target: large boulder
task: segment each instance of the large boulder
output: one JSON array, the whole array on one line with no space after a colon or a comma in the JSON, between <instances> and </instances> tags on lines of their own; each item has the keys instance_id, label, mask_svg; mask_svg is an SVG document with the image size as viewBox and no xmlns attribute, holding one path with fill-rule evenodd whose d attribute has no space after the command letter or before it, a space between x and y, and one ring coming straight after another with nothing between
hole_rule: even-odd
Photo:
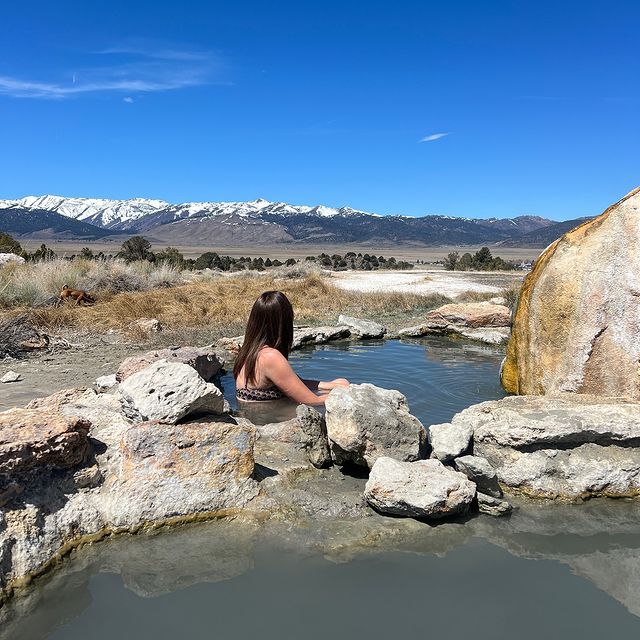
<instances>
[{"instance_id":1,"label":"large boulder","mask_svg":"<svg viewBox=\"0 0 640 640\"><path fill-rule=\"evenodd\" d=\"M362 319L340 314L338 320L338 324L347 326L355 336L364 339L380 339L388 332L385 326L374 321Z\"/></svg>"},{"instance_id":2,"label":"large boulder","mask_svg":"<svg viewBox=\"0 0 640 640\"><path fill-rule=\"evenodd\" d=\"M399 330L399 337L416 337L428 335L447 335L460 337L490 344L501 344L506 342L510 335L511 313L509 308L503 305L486 301L477 303L458 303L448 304L427 313L424 323Z\"/></svg>"},{"instance_id":3,"label":"large boulder","mask_svg":"<svg viewBox=\"0 0 640 640\"><path fill-rule=\"evenodd\" d=\"M369 504L379 512L391 515L424 518L440 518L464 512L476 496L476 486L463 474L446 467L437 460L421 460L414 462L403 462L387 457L379 457L373 466L365 488L365 496Z\"/></svg>"},{"instance_id":4,"label":"large boulder","mask_svg":"<svg viewBox=\"0 0 640 640\"><path fill-rule=\"evenodd\" d=\"M353 463L371 468L378 457L383 456L392 457L402 461L414 461L425 457L427 445L426 431L420 421L410 413L406 398L399 391L382 389L371 384L360 384L347 387L339 387L331 391L326 400L326 424L333 458L338 464Z\"/></svg>"},{"instance_id":5,"label":"large boulder","mask_svg":"<svg viewBox=\"0 0 640 640\"><path fill-rule=\"evenodd\" d=\"M426 318L427 322L433 325L434 329L438 326L444 329L451 326L472 328L507 327L511 325L511 312L507 306L488 301L472 303L454 303L445 305L427 313Z\"/></svg>"},{"instance_id":6,"label":"large boulder","mask_svg":"<svg viewBox=\"0 0 640 640\"><path fill-rule=\"evenodd\" d=\"M638 275L640 268L640 189L636 189L596 218L585 223L566 234L544 251L523 284L515 317L513 331L502 372L502 383L507 391L520 394L543 394L559 392L571 392L640 398L640 377L637 370L640 357L640 316Z\"/></svg>"},{"instance_id":7,"label":"large boulder","mask_svg":"<svg viewBox=\"0 0 640 640\"><path fill-rule=\"evenodd\" d=\"M205 382L199 374L189 365L161 360L126 378L120 385L118 391L124 413L130 418L137 421L157 420L173 424L185 416L197 413L221 414L224 410L224 400L221 392L215 384Z\"/></svg>"},{"instance_id":8,"label":"large boulder","mask_svg":"<svg viewBox=\"0 0 640 640\"><path fill-rule=\"evenodd\" d=\"M482 456L495 469L501 485L535 497L574 499L596 496L640 496L640 404L630 400L573 394L564 394L558 397L542 396L514 396L473 406L453 417L452 425L473 431L473 456Z\"/></svg>"},{"instance_id":9,"label":"large boulder","mask_svg":"<svg viewBox=\"0 0 640 640\"><path fill-rule=\"evenodd\" d=\"M185 364L193 367L205 381L210 381L221 369L224 363L212 347L187 347L172 348L150 351L144 354L127 358L120 365L116 373L116 381L121 382L151 364L164 360L168 362Z\"/></svg>"},{"instance_id":10,"label":"large boulder","mask_svg":"<svg viewBox=\"0 0 640 640\"><path fill-rule=\"evenodd\" d=\"M255 440L255 429L229 419L225 421L201 422L173 425L155 422L147 422L133 426L124 433L120 446L122 457L118 476L108 488L115 498L109 505L108 520L115 526L134 526L141 523L160 521L185 514L193 514L237 509L258 493L257 483L252 479L254 467L253 449Z\"/></svg>"},{"instance_id":11,"label":"large boulder","mask_svg":"<svg viewBox=\"0 0 640 640\"><path fill-rule=\"evenodd\" d=\"M37 409L26 409L14 408L0 414L0 475L14 476L39 467L66 469L79 465L88 457L91 449L88 438L90 424L87 420L76 417L68 417L61 414Z\"/></svg>"}]
</instances>

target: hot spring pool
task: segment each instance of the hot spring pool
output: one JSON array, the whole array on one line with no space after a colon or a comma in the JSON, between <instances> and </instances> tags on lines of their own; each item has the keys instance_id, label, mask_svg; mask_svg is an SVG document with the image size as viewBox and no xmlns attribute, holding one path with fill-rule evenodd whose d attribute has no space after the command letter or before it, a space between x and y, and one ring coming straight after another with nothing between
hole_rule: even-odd
<instances>
[{"instance_id":1,"label":"hot spring pool","mask_svg":"<svg viewBox=\"0 0 640 640\"><path fill-rule=\"evenodd\" d=\"M16 599L0 611L0 640L65 640L259 638L266 640L294 639L419 637L505 639L640 637L640 502L596 500L575 506L523 502L510 519L480 517L432 526L402 519L372 517L354 521L327 521L297 527L285 522L258 527L237 521L220 521L168 530L154 536L122 536L76 551L61 566L38 581L25 597ZM440 339L329 346L294 353L292 363L303 377L325 379L339 376L401 390L407 397L412 411L426 424L449 420L454 413L473 403L503 396L496 377L503 354L500 349ZM225 395L233 400L233 383L228 375L223 380Z\"/></svg>"},{"instance_id":2,"label":"hot spring pool","mask_svg":"<svg viewBox=\"0 0 640 640\"><path fill-rule=\"evenodd\" d=\"M455 413L475 403L505 397L498 379L500 364L504 356L503 349L490 346L472 344L446 338L433 338L428 340L364 342L328 344L293 352L290 357L290 362L298 374L305 379L328 380L342 376L353 383L369 382L381 387L400 390L407 398L411 411L426 425L450 421ZM268 413L263 406L255 406L248 417L258 424L288 419L295 415L295 405L285 402L269 403ZM235 381L230 373L221 378L225 396L236 409Z\"/></svg>"}]
</instances>

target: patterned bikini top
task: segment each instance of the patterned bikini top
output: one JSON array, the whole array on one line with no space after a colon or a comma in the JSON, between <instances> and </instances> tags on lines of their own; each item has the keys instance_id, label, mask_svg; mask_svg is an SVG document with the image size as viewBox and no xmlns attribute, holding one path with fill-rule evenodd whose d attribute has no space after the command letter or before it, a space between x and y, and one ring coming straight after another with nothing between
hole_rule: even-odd
<instances>
[{"instance_id":1,"label":"patterned bikini top","mask_svg":"<svg viewBox=\"0 0 640 640\"><path fill-rule=\"evenodd\" d=\"M264 401L277 400L283 398L284 395L275 385L264 389L252 389L247 387L246 382L244 388L238 388L236 392L236 397L241 400L250 401Z\"/></svg>"}]
</instances>

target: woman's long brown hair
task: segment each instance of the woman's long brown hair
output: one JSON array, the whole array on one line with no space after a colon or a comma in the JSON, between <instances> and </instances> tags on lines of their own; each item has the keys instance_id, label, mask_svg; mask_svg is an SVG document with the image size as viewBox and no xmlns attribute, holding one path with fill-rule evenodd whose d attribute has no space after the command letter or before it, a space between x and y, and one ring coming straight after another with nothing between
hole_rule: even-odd
<instances>
[{"instance_id":1,"label":"woman's long brown hair","mask_svg":"<svg viewBox=\"0 0 640 640\"><path fill-rule=\"evenodd\" d=\"M285 294L279 291L268 291L261 294L252 307L247 325L243 344L240 349L234 365L233 374L236 380L244 367L245 384L255 383L256 365L259 352L265 346L275 348L287 359L291 349L293 338L293 324L294 314L292 306Z\"/></svg>"}]
</instances>

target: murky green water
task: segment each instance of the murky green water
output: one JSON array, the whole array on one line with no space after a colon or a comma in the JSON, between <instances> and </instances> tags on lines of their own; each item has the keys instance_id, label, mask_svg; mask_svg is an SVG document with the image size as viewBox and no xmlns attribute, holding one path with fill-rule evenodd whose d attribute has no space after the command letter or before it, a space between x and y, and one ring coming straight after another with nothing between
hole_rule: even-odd
<instances>
[{"instance_id":1,"label":"murky green water","mask_svg":"<svg viewBox=\"0 0 640 640\"><path fill-rule=\"evenodd\" d=\"M417 637L501 639L580 638L640 638L640 502L602 500L574 506L523 503L511 518L499 520L483 517L431 526L412 521L374 516L360 521L319 521L312 526L295 528L274 522L260 528L237 522L217 522L172 530L153 537L121 537L80 550L27 595L4 609L0 640L74 640L230 638L296 639ZM502 396L496 381L501 355L499 350L440 340L411 343L390 342L375 346L326 347L293 355L294 366L305 377L326 378L340 376L400 389L407 395L413 412L427 424L443 421L468 404ZM232 394L231 382L226 378L225 392Z\"/></svg>"}]
</instances>

